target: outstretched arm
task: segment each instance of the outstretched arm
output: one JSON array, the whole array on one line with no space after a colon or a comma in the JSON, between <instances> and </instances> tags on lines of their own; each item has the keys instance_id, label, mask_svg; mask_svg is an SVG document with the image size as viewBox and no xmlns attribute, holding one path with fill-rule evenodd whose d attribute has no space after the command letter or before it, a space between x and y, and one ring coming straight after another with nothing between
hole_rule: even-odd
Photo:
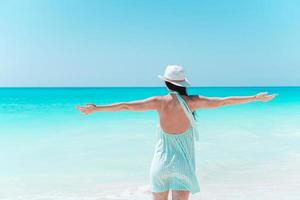
<instances>
[{"instance_id":1,"label":"outstretched arm","mask_svg":"<svg viewBox=\"0 0 300 200\"><path fill-rule=\"evenodd\" d=\"M192 103L193 101L194 107L195 109L200 108L214 108L227 105L243 104L255 101L261 101L266 102L272 100L278 94L267 95L267 92L262 92L252 96L240 96L220 97L210 97L198 96L194 97Z\"/></svg>"},{"instance_id":2,"label":"outstretched arm","mask_svg":"<svg viewBox=\"0 0 300 200\"><path fill-rule=\"evenodd\" d=\"M84 114L89 114L98 111L110 112L126 110L135 111L140 112L150 110L157 110L159 106L159 97L157 96L153 96L155 97L150 97L142 100L138 100L129 102L122 102L104 105L87 104L86 106L79 106L78 104L77 109L79 110Z\"/></svg>"}]
</instances>

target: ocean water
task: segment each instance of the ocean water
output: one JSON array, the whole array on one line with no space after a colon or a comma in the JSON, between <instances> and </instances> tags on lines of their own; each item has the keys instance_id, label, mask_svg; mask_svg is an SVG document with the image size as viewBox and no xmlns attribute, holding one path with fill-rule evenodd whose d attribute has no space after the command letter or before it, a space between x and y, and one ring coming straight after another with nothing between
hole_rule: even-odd
<instances>
[{"instance_id":1,"label":"ocean water","mask_svg":"<svg viewBox=\"0 0 300 200\"><path fill-rule=\"evenodd\" d=\"M166 88L155 88L0 88L0 200L151 200L149 188L148 175L156 141L156 126L158 122L158 116L154 111L140 112L121 111L117 112L100 112L82 117L75 106L87 103L103 104L142 99L154 95L163 95L167 93ZM196 144L197 173L199 178L201 192L190 196L192 200L207 200L220 199L225 200L282 199L295 200L300 197L300 87L204 87L202 88L190 88L188 93L209 96L226 96L253 95L262 91L280 94L272 102L255 102L239 105L222 107L215 109L201 109L197 111L200 142Z\"/></svg>"}]
</instances>

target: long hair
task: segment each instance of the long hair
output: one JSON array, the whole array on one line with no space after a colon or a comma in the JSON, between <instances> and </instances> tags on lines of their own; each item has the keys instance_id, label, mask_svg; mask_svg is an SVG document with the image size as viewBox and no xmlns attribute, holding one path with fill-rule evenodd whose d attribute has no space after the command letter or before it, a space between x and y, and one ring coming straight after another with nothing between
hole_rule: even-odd
<instances>
[{"instance_id":1,"label":"long hair","mask_svg":"<svg viewBox=\"0 0 300 200\"><path fill-rule=\"evenodd\" d=\"M175 85L167 81L165 81L165 83L168 89L175 91L176 91L181 95L190 96L187 92L187 91L186 87L183 87ZM195 120L196 120L196 112L194 111L193 110L192 114Z\"/></svg>"}]
</instances>

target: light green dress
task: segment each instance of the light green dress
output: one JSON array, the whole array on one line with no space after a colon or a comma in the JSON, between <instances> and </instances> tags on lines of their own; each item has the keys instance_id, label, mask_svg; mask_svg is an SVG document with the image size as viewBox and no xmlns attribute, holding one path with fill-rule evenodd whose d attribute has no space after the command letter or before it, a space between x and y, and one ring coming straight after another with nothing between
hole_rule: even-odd
<instances>
[{"instance_id":1,"label":"light green dress","mask_svg":"<svg viewBox=\"0 0 300 200\"><path fill-rule=\"evenodd\" d=\"M174 93L188 117L190 121L190 127L183 133L179 134L175 134L164 132L158 124L158 140L156 144L154 154L151 165L150 172L150 184L152 192L161 192L171 190L185 190L189 191L193 194L200 191L199 185L196 173L195 162L195 138L198 142L199 138L199 134L193 117L191 112L184 99L175 91L170 91L170 93Z\"/></svg>"}]
</instances>

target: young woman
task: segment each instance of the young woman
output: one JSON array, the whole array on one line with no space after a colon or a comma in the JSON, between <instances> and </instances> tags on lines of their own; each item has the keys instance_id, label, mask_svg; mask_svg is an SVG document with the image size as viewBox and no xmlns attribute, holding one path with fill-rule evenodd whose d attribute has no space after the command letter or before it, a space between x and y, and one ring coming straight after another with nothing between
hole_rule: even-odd
<instances>
[{"instance_id":1,"label":"young woman","mask_svg":"<svg viewBox=\"0 0 300 200\"><path fill-rule=\"evenodd\" d=\"M260 101L267 102L274 98L277 94L268 95L265 91L252 96L234 96L221 98L217 97L207 97L198 95L188 96L186 88L191 85L184 74L184 70L181 66L173 65L169 65L165 70L164 76L158 75L164 81L169 93L164 96L155 96L140 100L128 102L123 102L106 105L87 104L87 106L76 106L84 115L99 111L104 111L108 112L125 110L136 111L141 111L154 110L158 112L159 116L159 139L155 147L155 151L152 162L150 172L150 185L153 196L153 200L168 200L169 190L172 190L172 200L188 200L189 194L193 194L200 191L198 180L196 174L194 143L199 138L195 122L194 111L200 108L216 108L221 106L230 105L242 104L255 101Z\"/></svg>"}]
</instances>

